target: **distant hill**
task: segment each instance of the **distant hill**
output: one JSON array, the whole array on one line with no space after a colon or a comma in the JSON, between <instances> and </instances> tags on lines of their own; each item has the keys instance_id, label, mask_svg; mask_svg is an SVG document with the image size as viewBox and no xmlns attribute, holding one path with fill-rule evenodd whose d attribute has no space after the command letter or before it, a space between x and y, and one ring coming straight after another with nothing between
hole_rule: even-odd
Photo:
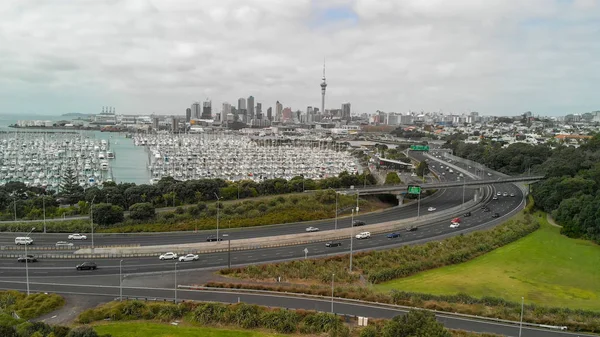
<instances>
[{"instance_id":1,"label":"distant hill","mask_svg":"<svg viewBox=\"0 0 600 337\"><path fill-rule=\"evenodd\" d=\"M67 117L88 117L92 116L92 114L74 113L65 113L67 114L63 114L60 116Z\"/></svg>"}]
</instances>

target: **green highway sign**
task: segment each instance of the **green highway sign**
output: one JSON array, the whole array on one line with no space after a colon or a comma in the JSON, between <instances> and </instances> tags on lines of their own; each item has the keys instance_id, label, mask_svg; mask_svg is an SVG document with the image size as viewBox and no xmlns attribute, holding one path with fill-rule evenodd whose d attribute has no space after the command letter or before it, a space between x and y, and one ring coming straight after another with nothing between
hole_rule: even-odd
<instances>
[{"instance_id":1,"label":"green highway sign","mask_svg":"<svg viewBox=\"0 0 600 337\"><path fill-rule=\"evenodd\" d=\"M411 151L429 151L429 146L427 145L411 145L410 148Z\"/></svg>"},{"instance_id":2,"label":"green highway sign","mask_svg":"<svg viewBox=\"0 0 600 337\"><path fill-rule=\"evenodd\" d=\"M413 185L409 185L408 188L408 194L421 194L421 187L419 186Z\"/></svg>"}]
</instances>

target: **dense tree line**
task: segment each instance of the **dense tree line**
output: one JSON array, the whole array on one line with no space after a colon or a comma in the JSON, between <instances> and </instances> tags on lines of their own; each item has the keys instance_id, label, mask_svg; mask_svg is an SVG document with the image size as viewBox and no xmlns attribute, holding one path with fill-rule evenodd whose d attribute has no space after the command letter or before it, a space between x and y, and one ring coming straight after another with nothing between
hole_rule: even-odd
<instances>
[{"instance_id":1,"label":"dense tree line","mask_svg":"<svg viewBox=\"0 0 600 337\"><path fill-rule=\"evenodd\" d=\"M119 208L111 208L112 213L127 210L135 204L147 203L154 207L170 207L214 200L218 197L223 200L239 199L267 195L273 195L310 190L318 190L377 184L371 173L353 174L344 171L338 176L318 180L308 179L298 176L288 180L280 178L255 182L251 180L232 182L219 179L209 179L178 181L170 177L163 178L156 185L106 182L100 187L92 187L84 190L68 172L64 175L60 193L37 187L29 187L19 182L10 182L0 188L0 220L11 220L15 218L42 219L44 206L47 218L89 213L92 202L97 206L100 212L108 206L97 204L105 204ZM136 211L136 216L145 216Z\"/></svg>"},{"instance_id":2,"label":"dense tree line","mask_svg":"<svg viewBox=\"0 0 600 337\"><path fill-rule=\"evenodd\" d=\"M547 212L551 212L559 224L563 226L562 233L572 238L587 238L600 244L600 134L595 134L592 138L577 148L564 146L558 143L554 146L546 145L533 145L517 143L504 148L501 143L493 143L466 144L455 141L446 143L445 147L450 148L454 151L455 155L481 163L495 170L512 175L527 173L530 169L532 174L544 174L547 178L533 185L532 193L537 207Z\"/></svg>"}]
</instances>

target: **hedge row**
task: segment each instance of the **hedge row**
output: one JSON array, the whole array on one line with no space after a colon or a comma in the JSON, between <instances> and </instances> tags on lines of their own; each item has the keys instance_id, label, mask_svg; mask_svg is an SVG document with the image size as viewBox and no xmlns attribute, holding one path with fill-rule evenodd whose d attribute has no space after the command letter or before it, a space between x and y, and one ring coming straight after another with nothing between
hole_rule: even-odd
<instances>
[{"instance_id":1,"label":"hedge row","mask_svg":"<svg viewBox=\"0 0 600 337\"><path fill-rule=\"evenodd\" d=\"M453 313L458 312L485 317L504 319L516 321L520 319L521 303L507 301L501 298L489 297L476 298L465 294L449 295L435 295L409 292L393 291L387 293L374 291L369 288L353 286L336 286L334 297L352 299L422 308ZM585 310L575 310L567 308L547 307L527 303L524 307L524 320L531 323L551 325L566 326L572 331L600 332L600 312ZM317 286L252 284L245 284L214 282L209 282L205 286L219 288L248 289L307 294L331 297L331 288L326 286Z\"/></svg>"},{"instance_id":2,"label":"hedge row","mask_svg":"<svg viewBox=\"0 0 600 337\"><path fill-rule=\"evenodd\" d=\"M528 214L487 231L480 231L448 238L442 241L430 242L420 245L405 246L397 249L356 253L353 259L354 273L349 271L349 255L317 259L301 260L279 263L259 265L220 270L220 274L229 275L235 277L257 279L273 279L279 277L286 281L293 280L308 280L322 284L327 284L331 282L332 273L335 273L335 282L352 283L360 279L360 274L364 274L371 283L379 283L402 277L409 276L427 270L464 262L472 259L517 240L531 233L539 228L539 223Z\"/></svg>"},{"instance_id":3,"label":"hedge row","mask_svg":"<svg viewBox=\"0 0 600 337\"><path fill-rule=\"evenodd\" d=\"M78 321L85 324L106 319L121 321L145 319L143 320L157 320L165 322L181 319L200 324L217 326L222 325L235 325L246 329L265 328L288 334L294 333L311 334L328 333L332 336L349 336L349 330L343 324L341 318L331 314L300 310L273 309L244 303L231 304L213 303L199 303L187 302L179 304L165 303L148 303L135 301L113 302L102 305L96 308L87 310L79 315ZM346 334L338 334L346 329Z\"/></svg>"}]
</instances>

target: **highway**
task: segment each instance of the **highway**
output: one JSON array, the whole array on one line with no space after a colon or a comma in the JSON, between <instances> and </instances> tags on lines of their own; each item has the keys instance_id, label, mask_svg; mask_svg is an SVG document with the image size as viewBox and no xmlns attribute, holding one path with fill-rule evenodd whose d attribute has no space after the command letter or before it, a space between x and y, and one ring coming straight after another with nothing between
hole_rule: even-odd
<instances>
[{"instance_id":1,"label":"highway","mask_svg":"<svg viewBox=\"0 0 600 337\"><path fill-rule=\"evenodd\" d=\"M123 286L122 293L124 297L158 300L172 300L177 296L178 301L185 300L233 303L241 302L271 307L278 307L294 309L314 310L324 312L331 312L331 298L302 297L280 294L251 293L223 290L190 290L178 289L175 296L175 288L156 288ZM440 313L436 313L437 319L448 328L479 332L493 333L506 336L518 336L519 326L515 324L475 319L469 317ZM93 286L63 283L30 283L30 290L36 292L49 292L63 294L76 294L88 296L102 296L111 301L120 297L120 290L117 279L102 285ZM334 312L339 315L360 316L374 318L390 318L407 312L405 308L377 304L352 301L346 301L335 298L333 305ZM557 337L592 336L592 335L537 328L524 325L522 331L522 337ZM8 282L0 281L1 288L25 291L25 284L21 282Z\"/></svg>"},{"instance_id":2,"label":"highway","mask_svg":"<svg viewBox=\"0 0 600 337\"><path fill-rule=\"evenodd\" d=\"M216 235L216 230L206 230L208 231L188 232L154 233L94 234L94 244L98 246L139 244L143 245L157 245L205 242L208 235ZM317 227L321 230L333 230L335 226L335 219L255 227L227 229L227 221L221 221L219 235L227 233L231 240L301 233L305 232L306 227L311 226ZM462 204L463 191L461 187L442 190L430 197L421 199L420 214L425 216L428 207L434 206L439 212ZM399 220L418 216L418 204L414 203L377 212L359 215L354 219L364 221L368 224ZM34 232L30 235L34 241L34 246L54 246L57 241L67 241L68 233L57 234L52 232L46 234ZM0 233L0 246L14 246L14 238L24 233L6 233ZM351 221L350 216L338 218L337 228L349 228ZM87 240L72 241L74 244L83 248L91 246L91 233L82 233L88 236ZM465 193L465 201L472 200L475 190L466 188Z\"/></svg>"},{"instance_id":3,"label":"highway","mask_svg":"<svg viewBox=\"0 0 600 337\"><path fill-rule=\"evenodd\" d=\"M180 263L175 266L175 261L160 261L157 257L113 259L94 259L100 268L95 271L76 271L74 266L82 261L75 256L65 255L65 259L45 259L28 265L30 283L32 291L44 291L65 294L83 294L107 296L112 299L118 296L119 268L129 281L137 278L138 285L143 285L145 289L130 287L124 289L125 296L168 298L173 298L175 292L171 289L162 289L174 285L172 276L175 269L188 274L188 284L194 284L194 275L203 275L211 269L227 266L230 257L233 266L304 258L304 248L308 249L308 257L349 254L350 240L342 240L342 247L327 248L323 243L239 251L202 254L199 261ZM449 227L450 219L433 222L411 232L401 231L401 238L389 239L383 233L364 240L353 240L354 252L365 250L386 249L403 245L425 242L489 227L504 221L523 207L524 196L516 185L494 185L493 192L514 193L515 197L500 197L487 203L491 211L487 212L478 207L467 217L462 217L460 228L454 229ZM178 299L232 302L242 301L264 305L330 311L330 301L289 298L284 296L242 295L216 291L179 291ZM175 233L95 235L95 245L137 244L148 245L195 242L203 242L208 234L215 234L215 230L195 233ZM290 224L229 230L223 227L219 234L228 233L231 239L236 239L298 233L304 233L307 223ZM494 323L465 320L449 315L438 316L447 327L476 331L516 335L514 326L505 326ZM14 259L0 259L0 288L25 290L25 266ZM437 212L462 204L463 188L454 188L441 191L432 197L421 200L421 215L427 214L427 207L434 206ZM368 224L418 216L415 203L402 207L397 207L380 212L357 216L355 220L363 220ZM402 310L337 303L336 313L384 318L400 314ZM57 241L65 241L67 234L35 234L36 245L53 245ZM567 334L550 331L529 330L522 336L567 336ZM335 222L331 219L309 223L323 230L333 229ZM3 233L0 237L0 245L14 245L14 233L9 234ZM350 227L350 218L339 218L338 228ZM473 190L465 189L465 201L473 197ZM500 213L500 218L492 218L492 213ZM363 231L361 227L355 227L355 233ZM183 278L178 284L184 284ZM223 247L228 247L225 240Z\"/></svg>"}]
</instances>

